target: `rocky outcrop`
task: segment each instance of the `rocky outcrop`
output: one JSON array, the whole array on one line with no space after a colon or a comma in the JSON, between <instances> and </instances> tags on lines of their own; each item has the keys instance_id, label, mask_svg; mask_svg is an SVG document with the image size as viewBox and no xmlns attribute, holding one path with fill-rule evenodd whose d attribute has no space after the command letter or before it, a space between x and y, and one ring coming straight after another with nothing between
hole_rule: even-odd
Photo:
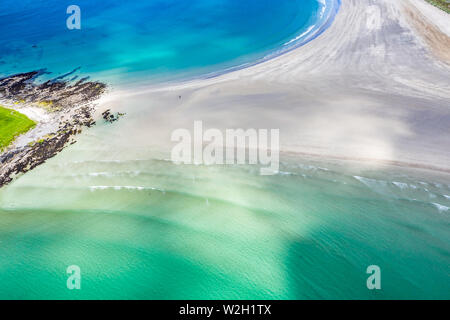
<instances>
[{"instance_id":1,"label":"rocky outcrop","mask_svg":"<svg viewBox=\"0 0 450 320\"><path fill-rule=\"evenodd\" d=\"M41 83L36 83L35 79L44 72L34 70L33 72L18 74L0 79L0 98L12 104L16 103L39 106L56 115L54 119L60 119L55 131L25 146L9 148L0 155L0 187L10 182L18 175L26 172L43 163L48 159L54 156L66 146L75 143L73 136L81 132L84 127L90 127L96 123L93 119L94 108L93 103L106 89L106 85L99 82L88 82L86 78L80 80L74 83L65 81L61 79L51 80Z\"/></svg>"},{"instance_id":2,"label":"rocky outcrop","mask_svg":"<svg viewBox=\"0 0 450 320\"><path fill-rule=\"evenodd\" d=\"M36 104L45 107L50 111L59 111L92 101L98 98L106 89L106 85L100 82L92 81L86 82L87 78L83 78L74 83L57 78L52 80L48 80L42 83L36 83L36 77L46 73L43 71L33 71L31 72L18 74L6 77L0 79L0 97L16 102Z\"/></svg>"}]
</instances>

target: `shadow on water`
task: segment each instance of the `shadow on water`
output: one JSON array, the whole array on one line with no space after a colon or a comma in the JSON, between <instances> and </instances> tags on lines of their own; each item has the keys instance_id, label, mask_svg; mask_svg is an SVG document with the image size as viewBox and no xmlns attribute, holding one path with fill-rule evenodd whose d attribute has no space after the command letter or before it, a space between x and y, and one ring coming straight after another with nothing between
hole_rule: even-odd
<instances>
[{"instance_id":1,"label":"shadow on water","mask_svg":"<svg viewBox=\"0 0 450 320\"><path fill-rule=\"evenodd\" d=\"M450 287L448 246L434 238L434 235L417 227L412 228L408 227L399 228L398 224L384 221L384 230L380 229L371 215L377 214L368 206L366 221L357 220L355 215L340 225L331 223L314 230L306 238L300 237L290 241L286 263L290 289L290 298L295 299L438 299L447 299ZM381 290L369 290L366 285L367 278L371 275L365 272L369 265L378 265L381 269ZM379 202L377 206L379 210L389 210L390 203ZM401 214L391 209L391 214ZM385 220L386 216L382 214L381 220Z\"/></svg>"}]
</instances>

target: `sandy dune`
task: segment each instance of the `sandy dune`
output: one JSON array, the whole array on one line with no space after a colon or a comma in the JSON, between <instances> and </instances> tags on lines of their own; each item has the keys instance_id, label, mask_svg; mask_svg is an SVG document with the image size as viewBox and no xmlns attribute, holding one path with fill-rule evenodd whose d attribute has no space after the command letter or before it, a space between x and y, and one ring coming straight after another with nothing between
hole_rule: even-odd
<instances>
[{"instance_id":1,"label":"sandy dune","mask_svg":"<svg viewBox=\"0 0 450 320\"><path fill-rule=\"evenodd\" d=\"M311 154L328 157L397 162L421 166L430 166L446 171L450 170L450 51L447 16L437 9L420 0L342 0L342 6L332 26L320 36L308 44L282 56L261 64L214 78L162 87L154 87L137 90L116 92L104 98L102 104L128 113L130 135L138 135L149 144L171 146L170 133L176 128L192 128L194 120L203 120L205 126L217 128L279 128L282 151Z\"/></svg>"}]
</instances>

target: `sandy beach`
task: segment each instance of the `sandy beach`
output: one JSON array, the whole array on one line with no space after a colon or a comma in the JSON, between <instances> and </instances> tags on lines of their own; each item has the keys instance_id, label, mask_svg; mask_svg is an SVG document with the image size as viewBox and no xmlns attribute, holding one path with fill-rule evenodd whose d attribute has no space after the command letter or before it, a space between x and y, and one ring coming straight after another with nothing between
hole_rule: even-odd
<instances>
[{"instance_id":1,"label":"sandy beach","mask_svg":"<svg viewBox=\"0 0 450 320\"><path fill-rule=\"evenodd\" d=\"M450 170L450 114L449 110L450 88L450 40L446 13L421 0L396 1L344 0L332 26L315 40L286 54L255 66L208 79L202 79L176 84L121 91L117 90L101 99L99 111L108 108L128 112L131 136L152 145L170 146L170 133L177 128L191 128L194 120L202 120L206 126L219 129L232 128L280 128L281 151L343 159L354 159L371 163L384 162L430 168L446 171Z\"/></svg>"}]
</instances>

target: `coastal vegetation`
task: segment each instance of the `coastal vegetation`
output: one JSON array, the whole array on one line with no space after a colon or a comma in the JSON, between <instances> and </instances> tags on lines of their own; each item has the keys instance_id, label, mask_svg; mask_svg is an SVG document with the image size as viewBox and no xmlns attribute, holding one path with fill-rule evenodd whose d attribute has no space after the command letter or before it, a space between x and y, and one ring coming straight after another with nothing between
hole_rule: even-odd
<instances>
[{"instance_id":1,"label":"coastal vegetation","mask_svg":"<svg viewBox=\"0 0 450 320\"><path fill-rule=\"evenodd\" d=\"M448 0L427 0L428 2L441 9L448 13L450 13L450 1Z\"/></svg>"},{"instance_id":2,"label":"coastal vegetation","mask_svg":"<svg viewBox=\"0 0 450 320\"><path fill-rule=\"evenodd\" d=\"M9 145L15 138L21 134L26 132L32 128L36 126L36 122L30 119L26 116L14 110L0 106L0 151Z\"/></svg>"}]
</instances>

